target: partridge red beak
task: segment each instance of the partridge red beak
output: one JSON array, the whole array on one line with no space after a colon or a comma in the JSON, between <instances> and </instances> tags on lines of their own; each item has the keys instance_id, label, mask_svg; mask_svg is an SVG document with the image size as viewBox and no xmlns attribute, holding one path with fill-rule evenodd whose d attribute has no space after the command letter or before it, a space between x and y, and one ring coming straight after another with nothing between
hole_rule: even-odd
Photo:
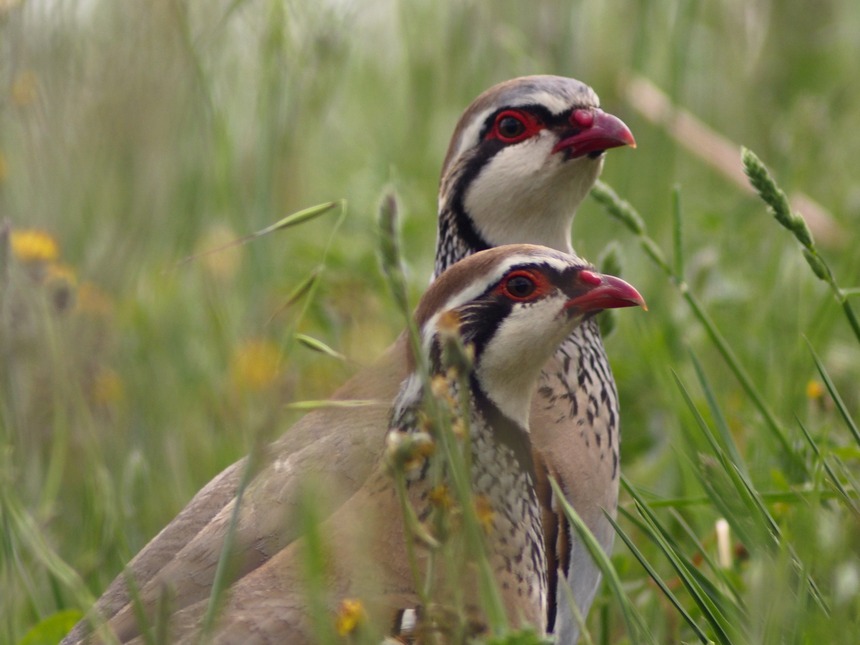
<instances>
[{"instance_id":1,"label":"partridge red beak","mask_svg":"<svg viewBox=\"0 0 860 645\"><path fill-rule=\"evenodd\" d=\"M595 152L600 152L612 148L624 146L636 147L635 139L626 124L618 118L599 109L592 110L574 110L571 116L571 125L580 130L575 134L561 140L553 147L553 152L568 151L569 158L576 158Z\"/></svg>"},{"instance_id":2,"label":"partridge red beak","mask_svg":"<svg viewBox=\"0 0 860 645\"><path fill-rule=\"evenodd\" d=\"M647 306L644 299L632 285L617 277L583 270L579 272L578 277L579 284L577 286L580 294L568 300L565 306L567 310L574 309L583 312L596 312L606 309L639 306L647 311ZM582 292L583 285L586 289Z\"/></svg>"}]
</instances>

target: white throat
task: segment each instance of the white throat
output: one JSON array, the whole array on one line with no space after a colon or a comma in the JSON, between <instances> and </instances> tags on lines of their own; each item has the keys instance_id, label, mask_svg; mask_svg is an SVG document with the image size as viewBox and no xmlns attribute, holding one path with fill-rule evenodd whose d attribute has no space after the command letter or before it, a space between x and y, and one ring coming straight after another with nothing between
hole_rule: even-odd
<instances>
[{"instance_id":1,"label":"white throat","mask_svg":"<svg viewBox=\"0 0 860 645\"><path fill-rule=\"evenodd\" d=\"M543 245L567 253L571 253L570 228L577 208L587 195L602 168L602 157L598 159L583 158L565 161L559 153L551 153L556 138L547 133L520 145L500 151L471 183L465 196L464 205L476 229L486 242L492 246L516 243L529 243Z\"/></svg>"},{"instance_id":2,"label":"white throat","mask_svg":"<svg viewBox=\"0 0 860 645\"><path fill-rule=\"evenodd\" d=\"M476 369L476 376L484 392L504 415L521 425L525 429L529 429L529 410L540 371L553 352L569 334L576 325L576 319L567 319L568 314L563 310L563 298L553 303L546 302L523 310L505 320L484 349ZM560 316L566 319L562 323Z\"/></svg>"}]
</instances>

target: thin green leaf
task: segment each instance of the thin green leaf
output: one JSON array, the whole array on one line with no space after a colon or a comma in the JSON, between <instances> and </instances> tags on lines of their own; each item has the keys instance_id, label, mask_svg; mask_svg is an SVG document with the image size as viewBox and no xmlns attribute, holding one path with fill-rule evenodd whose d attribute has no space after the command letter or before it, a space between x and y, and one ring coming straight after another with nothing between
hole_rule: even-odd
<instances>
[{"instance_id":1,"label":"thin green leaf","mask_svg":"<svg viewBox=\"0 0 860 645\"><path fill-rule=\"evenodd\" d=\"M856 513L860 514L860 508L844 487L823 454L806 427L800 419L796 416L796 420L805 438L824 469L833 486L838 492L846 504Z\"/></svg>"},{"instance_id":2,"label":"thin green leaf","mask_svg":"<svg viewBox=\"0 0 860 645\"><path fill-rule=\"evenodd\" d=\"M676 184L673 188L672 194L673 234L673 245L674 275L678 281L684 281L685 266L683 246L683 224L681 204L681 195L680 186Z\"/></svg>"},{"instance_id":3,"label":"thin green leaf","mask_svg":"<svg viewBox=\"0 0 860 645\"><path fill-rule=\"evenodd\" d=\"M729 578L726 574L726 570L715 562L708 551L701 542L693 529L677 509L673 508L669 510L674 519L686 534L688 539L693 543L696 549L710 569L721 581L724 588L731 592L731 605L737 608L742 614L747 615L744 611L740 594L734 583ZM710 595L717 603L726 600L726 595L722 593Z\"/></svg>"},{"instance_id":4,"label":"thin green leaf","mask_svg":"<svg viewBox=\"0 0 860 645\"><path fill-rule=\"evenodd\" d=\"M253 240L274 232L298 225L316 218L326 213L337 206L341 207L342 213L345 212L346 204L345 200L339 200L310 207L301 211L288 215L277 222L260 230L236 239L214 248L203 251L186 257L176 263L175 267L177 268L200 258L237 246L245 244Z\"/></svg>"},{"instance_id":5,"label":"thin green leaf","mask_svg":"<svg viewBox=\"0 0 860 645\"><path fill-rule=\"evenodd\" d=\"M736 464L739 469L745 473L747 472L745 463L741 457L727 423L718 404L715 396L708 380L696 355L690 349L689 354L701 388L706 398L709 409L714 420L721 439L723 448L727 450L731 461Z\"/></svg>"},{"instance_id":6,"label":"thin green leaf","mask_svg":"<svg viewBox=\"0 0 860 645\"><path fill-rule=\"evenodd\" d=\"M694 631L702 643L708 644L711 641L694 620L641 552L635 545L631 538L627 535L616 521L609 513L604 513L619 536L634 556L661 590L670 602Z\"/></svg>"},{"instance_id":7,"label":"thin green leaf","mask_svg":"<svg viewBox=\"0 0 860 645\"><path fill-rule=\"evenodd\" d=\"M690 571L696 569L679 551L672 547L667 538L668 533L645 502L630 483L622 476L621 481L622 485L634 499L634 504L650 530L649 534L667 558L681 581L701 611L705 619L714 631L719 643L729 644L735 641L731 635L737 628L722 612L701 587Z\"/></svg>"},{"instance_id":8,"label":"thin green leaf","mask_svg":"<svg viewBox=\"0 0 860 645\"><path fill-rule=\"evenodd\" d=\"M811 492L823 499L835 499L840 496L837 492L827 489L820 489L814 490L804 489L796 491L760 491L759 496L766 502L770 504L777 503L783 503L792 504L804 502ZM652 508L662 508L666 507L677 508L705 506L714 502L710 496L690 496L686 497L673 497L648 500Z\"/></svg>"},{"instance_id":9,"label":"thin green leaf","mask_svg":"<svg viewBox=\"0 0 860 645\"><path fill-rule=\"evenodd\" d=\"M367 399L368 400L354 399L329 399L327 400L310 400L293 402L285 405L284 408L290 410L308 411L319 409L344 409L370 407L391 407L391 401Z\"/></svg>"},{"instance_id":10,"label":"thin green leaf","mask_svg":"<svg viewBox=\"0 0 860 645\"><path fill-rule=\"evenodd\" d=\"M696 564L684 555L682 547L674 538L670 532L667 530L662 533L663 539L674 552L682 557L688 568L689 573L701 589L720 609L721 613L727 616L734 616L733 623L739 623L746 618L746 612L710 580L704 572L700 571ZM627 521L634 525L659 548L659 542L652 534L654 529L641 518L622 507L619 511ZM697 553L704 553L698 540L693 540ZM655 507L649 502L652 512Z\"/></svg>"},{"instance_id":11,"label":"thin green leaf","mask_svg":"<svg viewBox=\"0 0 860 645\"><path fill-rule=\"evenodd\" d=\"M18 641L18 645L56 645L76 624L83 617L83 613L78 610L64 610L46 617L30 628L20 641Z\"/></svg>"},{"instance_id":12,"label":"thin green leaf","mask_svg":"<svg viewBox=\"0 0 860 645\"><path fill-rule=\"evenodd\" d=\"M261 237L276 231L283 230L310 221L319 217L339 206L343 208L344 204L343 200L328 202L310 207L289 215L283 218L277 222L258 231L252 234L253 237Z\"/></svg>"},{"instance_id":13,"label":"thin green leaf","mask_svg":"<svg viewBox=\"0 0 860 645\"><path fill-rule=\"evenodd\" d=\"M342 361L346 361L346 356L330 347L320 340L307 335L305 334L297 333L293 335L298 343L312 350Z\"/></svg>"},{"instance_id":14,"label":"thin green leaf","mask_svg":"<svg viewBox=\"0 0 860 645\"><path fill-rule=\"evenodd\" d=\"M610 560L596 539L574 509L567 501L556 480L551 477L550 483L554 492L555 499L560 501L564 513L568 520L575 529L579 537L602 574L619 605L627 627L628 633L633 643L640 643L643 639L654 644L653 637L624 591L622 583Z\"/></svg>"},{"instance_id":15,"label":"thin green leaf","mask_svg":"<svg viewBox=\"0 0 860 645\"><path fill-rule=\"evenodd\" d=\"M765 400L756 387L729 345L718 329L716 325L692 293L685 289L682 292L684 298L693 310L695 316L702 323L715 346L740 383L742 388L762 415L768 429L781 446L784 455L792 472L801 475L806 475L806 468L802 458L792 447L781 425Z\"/></svg>"},{"instance_id":16,"label":"thin green leaf","mask_svg":"<svg viewBox=\"0 0 860 645\"><path fill-rule=\"evenodd\" d=\"M780 444L792 473L806 474L803 460L796 454L787 438L783 429L763 397L754 385L751 379L713 321L690 290L688 286L666 261L661 249L653 239L648 237L644 221L632 206L621 198L605 183L598 181L591 194L610 214L618 219L637 236L644 251L675 283L696 317L704 327L710 338L744 390L765 419L768 428ZM860 338L860 327L858 327L858 338Z\"/></svg>"},{"instance_id":17,"label":"thin green leaf","mask_svg":"<svg viewBox=\"0 0 860 645\"><path fill-rule=\"evenodd\" d=\"M673 376L677 385L688 408L693 415L699 428L710 447L713 455L718 461L721 467L721 473L726 475L737 494L737 498L744 506L745 510L742 514L728 505L728 499L719 491L714 488L714 484L709 477L702 477L702 483L706 490L713 491L712 500L720 509L722 513L740 535L745 542L757 542L769 534L774 540L779 531L768 512L762 513L763 505L759 504L751 493L752 486L745 481L740 469L735 466L722 448L705 420L701 415L679 376L673 371ZM748 533L747 528L751 523L761 532L754 536Z\"/></svg>"},{"instance_id":18,"label":"thin green leaf","mask_svg":"<svg viewBox=\"0 0 860 645\"><path fill-rule=\"evenodd\" d=\"M156 645L154 630L155 622L155 617L150 615L144 603L140 593L140 589L135 578L130 569L125 569L123 572L124 581L129 594L130 601L140 635L146 645Z\"/></svg>"},{"instance_id":19,"label":"thin green leaf","mask_svg":"<svg viewBox=\"0 0 860 645\"><path fill-rule=\"evenodd\" d=\"M827 371L826 368L815 351L808 339L806 341L816 367L830 395L853 437L856 443L860 446L860 430L858 428Z\"/></svg>"},{"instance_id":20,"label":"thin green leaf","mask_svg":"<svg viewBox=\"0 0 860 645\"><path fill-rule=\"evenodd\" d=\"M743 518L747 520L756 520L755 525L764 529L770 534L772 542L775 546L787 549L798 572L804 579L813 597L824 612L829 614L829 608L813 579L806 572L806 567L790 543L783 539L779 526L770 513L751 481L738 466L730 461L718 443L707 424L698 412L687 391L677 374L673 372L674 378L687 404L721 464L748 512ZM740 534L744 534L744 523L736 513L725 511L725 517ZM714 503L727 509L718 493L713 498ZM706 490L711 490L710 483L707 478L701 478Z\"/></svg>"}]
</instances>

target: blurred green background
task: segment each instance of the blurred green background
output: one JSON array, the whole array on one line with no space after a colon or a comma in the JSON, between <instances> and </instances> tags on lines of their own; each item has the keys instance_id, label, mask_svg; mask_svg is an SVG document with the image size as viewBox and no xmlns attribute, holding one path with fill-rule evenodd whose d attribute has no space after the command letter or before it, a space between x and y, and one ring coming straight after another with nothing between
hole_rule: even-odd
<instances>
[{"instance_id":1,"label":"blurred green background","mask_svg":"<svg viewBox=\"0 0 860 645\"><path fill-rule=\"evenodd\" d=\"M623 472L658 507L661 521L691 561L715 551L714 522L724 512L699 482L711 458L673 377L676 372L709 422L723 416L749 474L782 531L770 544L734 542L740 555L719 574L700 569L743 613L737 642L856 642L860 612L860 529L854 494L860 452L816 371L805 337L820 357L850 413L857 417L860 348L830 292L810 271L790 234L774 223L763 203L705 162L716 154L705 141L680 139L646 118L629 81L644 77L732 143L755 150L789 193L802 190L832 214L814 233L841 286L858 282L860 107L860 5L854 0L776 1L461 1L158 0L150 2L2 0L0 4L0 216L11 225L2 248L0 383L0 643L45 637L44 620L65 609L84 609L124 565L211 477L246 452L255 433L289 427L288 402L324 398L350 374L379 354L403 326L378 269L375 216L380 197L389 186L398 193L414 303L427 282L432 266L438 172L459 112L483 89L504 79L535 72L574 76L596 88L604 108L627 121L639 148L609 151L603 179L640 212L656 242L672 256L673 189L679 188L687 283L710 314L806 465L805 472L791 471L757 410L676 288L642 251L638 241L591 199L580 209L572 233L578 253L596 261L610 242L616 244L622 272L648 299L649 314L623 312L606 343L623 401ZM658 643L692 641L696 638L623 544L616 540L615 566ZM340 227L337 213L177 267L181 259L262 228L295 210L340 198L349 204ZM622 524L706 632L709 628L671 567L634 522L622 517ZM614 599L604 593L589 619L595 643L629 639ZM792 560L813 577L827 601L830 618L795 579ZM316 271L322 272L308 309L287 304L294 289ZM340 361L293 341L296 332L310 335L347 357ZM690 353L702 364L716 403L709 410ZM835 500L825 463L850 494ZM796 419L808 428L824 459L805 444Z\"/></svg>"}]
</instances>

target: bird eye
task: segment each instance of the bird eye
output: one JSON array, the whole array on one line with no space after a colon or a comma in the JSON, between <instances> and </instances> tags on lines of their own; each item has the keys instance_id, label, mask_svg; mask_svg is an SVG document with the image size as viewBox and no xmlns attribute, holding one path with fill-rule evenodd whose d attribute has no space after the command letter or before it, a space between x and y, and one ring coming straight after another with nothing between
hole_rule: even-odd
<instances>
[{"instance_id":1,"label":"bird eye","mask_svg":"<svg viewBox=\"0 0 860 645\"><path fill-rule=\"evenodd\" d=\"M536 133L540 128L540 124L528 119L526 115L518 111L509 110L500 113L496 116L493 129L488 136L490 138L496 138L505 143L515 143L523 140Z\"/></svg>"},{"instance_id":2,"label":"bird eye","mask_svg":"<svg viewBox=\"0 0 860 645\"><path fill-rule=\"evenodd\" d=\"M513 139L522 134L525 130L525 124L514 116L507 116L500 119L497 126L498 131L502 138Z\"/></svg>"},{"instance_id":3,"label":"bird eye","mask_svg":"<svg viewBox=\"0 0 860 645\"><path fill-rule=\"evenodd\" d=\"M509 297L515 300L527 300L537 289L537 285L534 279L526 273L518 273L508 276L503 285L504 293Z\"/></svg>"}]
</instances>

